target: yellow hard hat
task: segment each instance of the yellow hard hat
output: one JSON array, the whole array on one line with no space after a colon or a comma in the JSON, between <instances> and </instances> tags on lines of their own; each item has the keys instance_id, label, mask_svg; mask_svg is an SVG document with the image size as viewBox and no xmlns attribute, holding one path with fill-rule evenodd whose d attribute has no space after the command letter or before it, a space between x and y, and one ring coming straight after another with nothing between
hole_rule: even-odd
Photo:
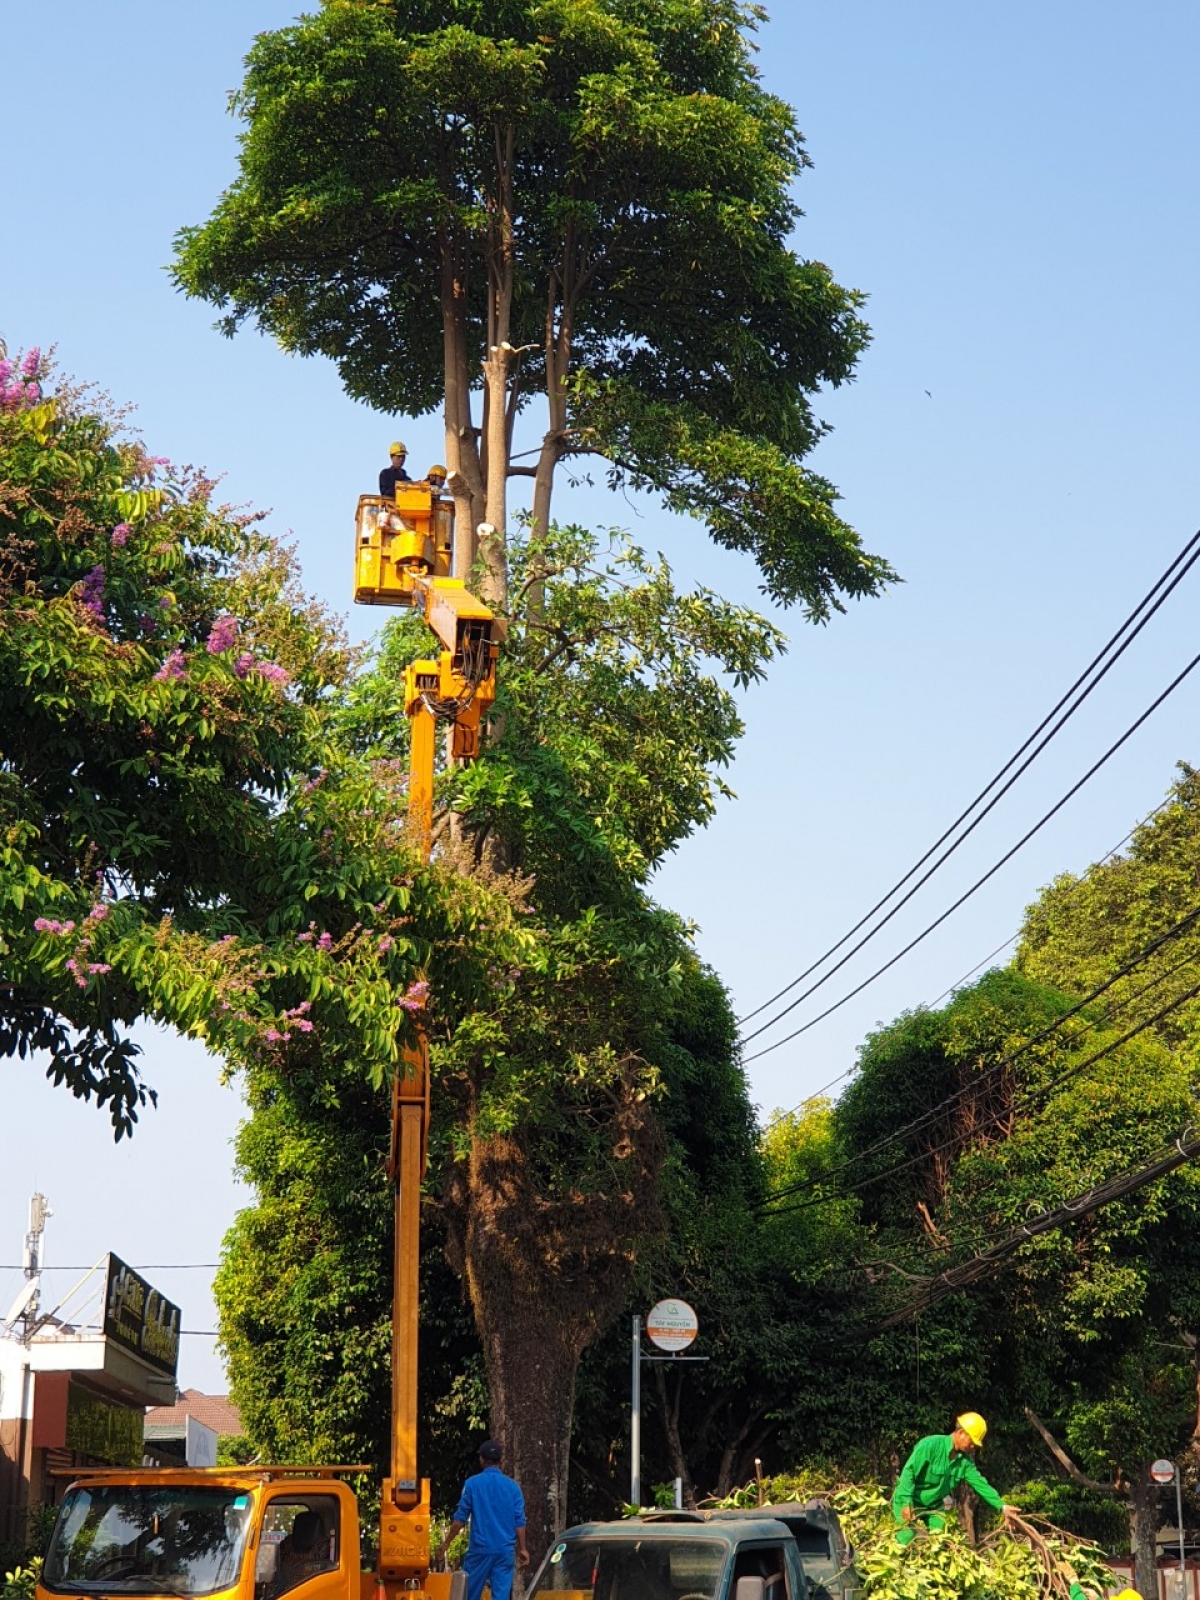
<instances>
[{"instance_id":1,"label":"yellow hard hat","mask_svg":"<svg viewBox=\"0 0 1200 1600\"><path fill-rule=\"evenodd\" d=\"M435 477L446 478L448 474L447 469L444 465L439 464L435 464L428 469L427 478L431 479Z\"/></svg>"},{"instance_id":2,"label":"yellow hard hat","mask_svg":"<svg viewBox=\"0 0 1200 1600\"><path fill-rule=\"evenodd\" d=\"M1112 1598L1115 1600L1142 1600L1140 1593L1132 1588L1125 1588Z\"/></svg>"},{"instance_id":3,"label":"yellow hard hat","mask_svg":"<svg viewBox=\"0 0 1200 1600\"><path fill-rule=\"evenodd\" d=\"M982 1447L987 1433L987 1423L977 1412L969 1411L959 1415L956 1419L956 1426L967 1434L976 1448Z\"/></svg>"},{"instance_id":4,"label":"yellow hard hat","mask_svg":"<svg viewBox=\"0 0 1200 1600\"><path fill-rule=\"evenodd\" d=\"M407 447L403 442L395 441L389 446L389 455L397 455L395 454L407 455Z\"/></svg>"}]
</instances>

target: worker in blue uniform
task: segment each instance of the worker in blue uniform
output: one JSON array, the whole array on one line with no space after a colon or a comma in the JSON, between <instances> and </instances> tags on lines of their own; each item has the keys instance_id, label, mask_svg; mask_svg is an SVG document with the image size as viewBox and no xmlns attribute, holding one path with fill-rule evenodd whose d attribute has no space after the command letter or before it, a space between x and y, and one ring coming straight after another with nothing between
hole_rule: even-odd
<instances>
[{"instance_id":1,"label":"worker in blue uniform","mask_svg":"<svg viewBox=\"0 0 1200 1600\"><path fill-rule=\"evenodd\" d=\"M526 1545L526 1517L522 1492L516 1482L501 1471L502 1452L499 1443L489 1440L479 1448L480 1472L467 1479L441 1550L441 1555L464 1527L469 1527L468 1549L462 1565L467 1577L468 1600L481 1600L484 1587L490 1586L492 1600L510 1600L516 1566L527 1567L530 1558Z\"/></svg>"}]
</instances>

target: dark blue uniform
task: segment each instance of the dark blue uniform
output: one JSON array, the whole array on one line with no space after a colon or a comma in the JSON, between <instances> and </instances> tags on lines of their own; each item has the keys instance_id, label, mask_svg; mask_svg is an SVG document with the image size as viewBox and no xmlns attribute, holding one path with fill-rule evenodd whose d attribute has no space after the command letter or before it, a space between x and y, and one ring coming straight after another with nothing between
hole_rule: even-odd
<instances>
[{"instance_id":1,"label":"dark blue uniform","mask_svg":"<svg viewBox=\"0 0 1200 1600\"><path fill-rule=\"evenodd\" d=\"M515 1568L516 1531L526 1523L523 1495L518 1485L495 1465L488 1465L479 1473L467 1479L453 1517L454 1521L469 1525L469 1546L463 1565L468 1581L468 1600L480 1600L485 1585L490 1585L492 1600L510 1600Z\"/></svg>"}]
</instances>

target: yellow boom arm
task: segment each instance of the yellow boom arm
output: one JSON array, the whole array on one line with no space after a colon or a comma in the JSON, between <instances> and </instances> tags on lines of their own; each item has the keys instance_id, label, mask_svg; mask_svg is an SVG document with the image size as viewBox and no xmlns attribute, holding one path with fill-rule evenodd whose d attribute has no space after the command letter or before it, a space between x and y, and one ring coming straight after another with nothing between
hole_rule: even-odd
<instances>
[{"instance_id":1,"label":"yellow boom arm","mask_svg":"<svg viewBox=\"0 0 1200 1600\"><path fill-rule=\"evenodd\" d=\"M495 699L495 663L505 626L449 572L454 508L426 483L398 485L394 504L383 497L361 497L356 522L356 602L418 608L443 647L436 658L414 662L405 670L405 709L410 721L409 817L424 857L431 851L437 721L450 724L452 757L464 761L478 754L482 716ZM428 1047L424 1028L418 1023L416 1044L405 1047L393 1094L391 1176L395 1189L391 1468L381 1500L380 1575L386 1585L423 1582L429 1572L430 1484L419 1477L417 1460L419 1243L420 1189L425 1170L429 1121Z\"/></svg>"}]
</instances>

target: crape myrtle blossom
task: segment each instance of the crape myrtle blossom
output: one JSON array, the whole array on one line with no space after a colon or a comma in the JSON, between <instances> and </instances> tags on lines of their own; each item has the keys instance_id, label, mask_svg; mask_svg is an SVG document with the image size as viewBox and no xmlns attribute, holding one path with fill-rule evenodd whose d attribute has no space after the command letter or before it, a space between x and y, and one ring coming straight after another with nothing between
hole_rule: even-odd
<instances>
[{"instance_id":1,"label":"crape myrtle blossom","mask_svg":"<svg viewBox=\"0 0 1200 1600\"><path fill-rule=\"evenodd\" d=\"M41 366L41 353L38 346L30 349L19 364L7 357L0 357L0 411L14 412L26 409L38 404L42 398L42 392L38 377Z\"/></svg>"},{"instance_id":2,"label":"crape myrtle blossom","mask_svg":"<svg viewBox=\"0 0 1200 1600\"><path fill-rule=\"evenodd\" d=\"M212 627L206 642L206 648L209 654L220 654L230 649L236 644L239 630L237 619L229 615L223 615L216 620Z\"/></svg>"},{"instance_id":3,"label":"crape myrtle blossom","mask_svg":"<svg viewBox=\"0 0 1200 1600\"><path fill-rule=\"evenodd\" d=\"M91 614L94 619L103 622L105 617L104 588L106 575L103 566L95 565L79 584L79 594L83 608Z\"/></svg>"},{"instance_id":4,"label":"crape myrtle blossom","mask_svg":"<svg viewBox=\"0 0 1200 1600\"><path fill-rule=\"evenodd\" d=\"M429 993L430 985L426 980L418 980L412 983L397 1003L402 1008L413 1014L423 1009Z\"/></svg>"},{"instance_id":5,"label":"crape myrtle blossom","mask_svg":"<svg viewBox=\"0 0 1200 1600\"><path fill-rule=\"evenodd\" d=\"M184 655L182 649L175 649L170 653L154 676L155 681L166 682L184 680L187 676L184 660Z\"/></svg>"}]
</instances>

